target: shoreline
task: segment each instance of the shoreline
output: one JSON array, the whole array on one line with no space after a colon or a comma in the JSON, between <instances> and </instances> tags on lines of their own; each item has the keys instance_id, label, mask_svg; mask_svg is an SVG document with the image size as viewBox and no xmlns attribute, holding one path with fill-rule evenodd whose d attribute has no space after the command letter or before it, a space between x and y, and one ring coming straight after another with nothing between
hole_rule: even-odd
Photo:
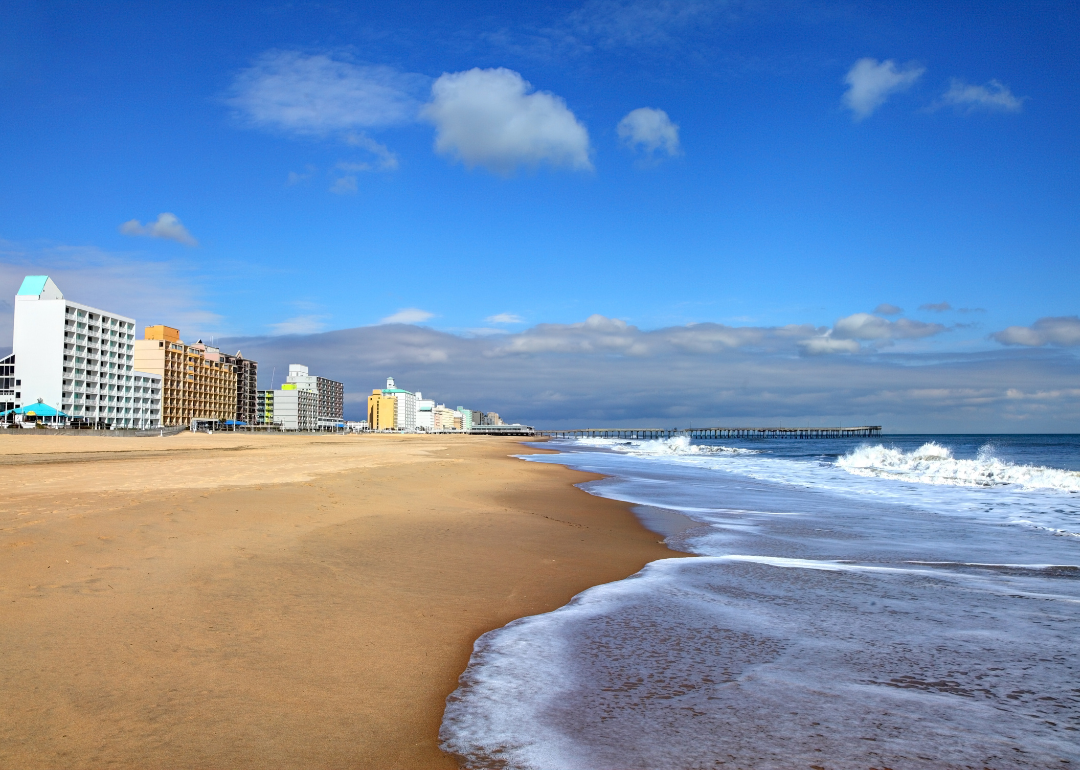
<instances>
[{"instance_id":1,"label":"shoreline","mask_svg":"<svg viewBox=\"0 0 1080 770\"><path fill-rule=\"evenodd\" d=\"M596 497L573 485L604 477L511 456L555 451L526 446L532 439L456 437L274 437L264 440L214 435L132 439L123 452L111 438L54 437L31 453L0 437L0 475L7 493L0 507L0 600L6 610L0 640L7 652L0 666L0 708L11 717L0 728L0 764L23 767L218 767L225 766L454 768L458 763L437 747L443 709L481 634L521 617L553 611L587 588L627 577L654 559L680 556L642 525L629 504Z\"/></svg>"}]
</instances>

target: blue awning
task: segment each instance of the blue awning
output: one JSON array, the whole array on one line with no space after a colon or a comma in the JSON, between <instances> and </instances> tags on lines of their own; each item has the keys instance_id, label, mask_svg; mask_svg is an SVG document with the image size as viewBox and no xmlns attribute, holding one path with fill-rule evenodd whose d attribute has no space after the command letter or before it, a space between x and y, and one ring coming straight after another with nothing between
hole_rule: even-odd
<instances>
[{"instance_id":1,"label":"blue awning","mask_svg":"<svg viewBox=\"0 0 1080 770\"><path fill-rule=\"evenodd\" d=\"M50 417L69 417L71 416L53 407L43 403L34 403L0 413L0 417L15 414L27 416Z\"/></svg>"}]
</instances>

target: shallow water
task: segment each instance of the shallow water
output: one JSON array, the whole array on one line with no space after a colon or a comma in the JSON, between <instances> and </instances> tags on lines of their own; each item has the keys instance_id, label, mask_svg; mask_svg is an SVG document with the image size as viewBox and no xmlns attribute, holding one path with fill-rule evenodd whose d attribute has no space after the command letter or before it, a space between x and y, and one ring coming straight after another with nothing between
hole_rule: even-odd
<instances>
[{"instance_id":1,"label":"shallow water","mask_svg":"<svg viewBox=\"0 0 1080 770\"><path fill-rule=\"evenodd\" d=\"M559 463L612 476L584 486L590 493L636 503L643 522L698 558L657 561L630 579L590 589L556 612L518 620L479 639L460 687L449 699L442 729L443 744L473 768L789 768L1069 767L1080 761L1080 657L1076 643L1080 614L1080 495L1074 490L1080 464L1080 440L1072 437L907 437L884 441L566 442L560 455L528 456L530 461Z\"/></svg>"}]
</instances>

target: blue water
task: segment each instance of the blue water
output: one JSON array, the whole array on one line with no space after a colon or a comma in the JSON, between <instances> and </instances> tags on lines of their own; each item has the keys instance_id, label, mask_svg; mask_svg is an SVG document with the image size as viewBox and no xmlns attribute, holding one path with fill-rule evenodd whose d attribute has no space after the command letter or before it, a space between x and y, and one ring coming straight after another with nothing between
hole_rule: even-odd
<instances>
[{"instance_id":1,"label":"blue water","mask_svg":"<svg viewBox=\"0 0 1080 770\"><path fill-rule=\"evenodd\" d=\"M671 546L695 556L654 562L630 579L590 589L556 612L519 620L480 638L458 690L448 700L442 731L443 745L471 768L619 769L640 768L1065 768L1080 762L1080 436L905 436L871 440L580 441L544 444L563 453L525 458L607 474L608 479L584 485L589 493L635 503L643 522L665 535Z\"/></svg>"}]
</instances>

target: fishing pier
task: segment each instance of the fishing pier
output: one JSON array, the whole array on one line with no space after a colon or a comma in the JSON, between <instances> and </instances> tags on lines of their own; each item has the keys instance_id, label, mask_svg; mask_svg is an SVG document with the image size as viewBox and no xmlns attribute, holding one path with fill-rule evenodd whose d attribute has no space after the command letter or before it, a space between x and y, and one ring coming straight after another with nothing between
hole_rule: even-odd
<instances>
[{"instance_id":1,"label":"fishing pier","mask_svg":"<svg viewBox=\"0 0 1080 770\"><path fill-rule=\"evenodd\" d=\"M882 426L858 426L853 427L731 427L679 428L613 428L546 430L536 430L535 435L554 438L658 439L685 436L695 439L769 438L811 439L881 437Z\"/></svg>"}]
</instances>

